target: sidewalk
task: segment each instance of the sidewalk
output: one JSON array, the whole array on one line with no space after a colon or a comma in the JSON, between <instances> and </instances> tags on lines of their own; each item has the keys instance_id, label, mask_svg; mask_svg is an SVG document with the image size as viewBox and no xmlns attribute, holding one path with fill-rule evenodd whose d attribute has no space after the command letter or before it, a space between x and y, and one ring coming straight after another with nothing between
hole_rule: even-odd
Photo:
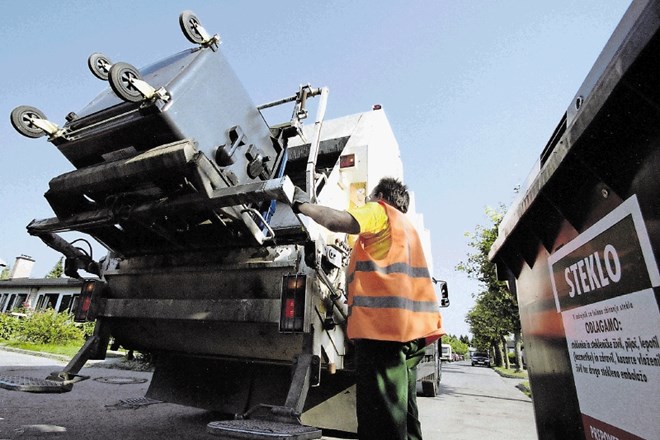
<instances>
[{"instance_id":1,"label":"sidewalk","mask_svg":"<svg viewBox=\"0 0 660 440\"><path fill-rule=\"evenodd\" d=\"M55 360L65 365L70 361L72 357L64 355L44 352L35 351L11 347L1 344L0 345L0 350L17 353L39 357ZM125 359L125 353L113 351L108 351L105 360L88 360L85 366L90 366L103 367L103 364L107 364L118 363ZM2 361L0 361L0 366L2 366Z\"/></svg>"}]
</instances>

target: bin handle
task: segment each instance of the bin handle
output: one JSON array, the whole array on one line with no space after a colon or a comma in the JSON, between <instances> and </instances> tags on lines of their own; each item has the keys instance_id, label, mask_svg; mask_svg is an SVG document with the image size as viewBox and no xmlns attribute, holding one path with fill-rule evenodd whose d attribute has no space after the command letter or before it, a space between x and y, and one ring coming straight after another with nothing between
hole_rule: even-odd
<instances>
[{"instance_id":1,"label":"bin handle","mask_svg":"<svg viewBox=\"0 0 660 440\"><path fill-rule=\"evenodd\" d=\"M246 208L240 211L243 213L246 213L256 217L255 221L260 223L266 228L267 232L264 237L264 241L267 240L271 240L275 238L275 234L273 230L266 221L263 217L260 212L253 208Z\"/></svg>"}]
</instances>

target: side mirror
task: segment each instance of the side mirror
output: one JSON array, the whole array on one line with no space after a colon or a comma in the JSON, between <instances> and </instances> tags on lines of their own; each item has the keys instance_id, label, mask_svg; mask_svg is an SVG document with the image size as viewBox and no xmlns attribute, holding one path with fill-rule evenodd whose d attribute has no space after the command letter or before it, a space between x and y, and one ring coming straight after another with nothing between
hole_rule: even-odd
<instances>
[{"instance_id":1,"label":"side mirror","mask_svg":"<svg viewBox=\"0 0 660 440\"><path fill-rule=\"evenodd\" d=\"M449 306L451 304L450 303L448 295L448 287L446 282L441 280L438 280L434 278L432 278L433 283L437 286L439 287L440 293L440 307L444 308Z\"/></svg>"}]
</instances>

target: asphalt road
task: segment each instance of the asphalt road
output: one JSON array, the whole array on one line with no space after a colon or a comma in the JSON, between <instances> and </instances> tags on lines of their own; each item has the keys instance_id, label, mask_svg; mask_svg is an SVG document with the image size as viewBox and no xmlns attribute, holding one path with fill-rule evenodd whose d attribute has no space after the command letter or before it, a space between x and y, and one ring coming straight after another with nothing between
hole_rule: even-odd
<instances>
[{"instance_id":1,"label":"asphalt road","mask_svg":"<svg viewBox=\"0 0 660 440\"><path fill-rule=\"evenodd\" d=\"M80 373L92 377L75 385L71 392L60 394L39 394L18 392L0 388L0 439L71 439L75 440L116 439L126 440L173 439L218 439L206 431L206 425L217 418L212 412L166 403L152 403L143 398L151 377L151 373L92 367L85 367ZM500 377L491 369L471 366L464 361L444 365L440 394L434 398L419 397L420 414L425 439L453 439L524 440L537 438L531 400L514 386L520 381ZM52 371L60 369L65 363L52 359L0 350L0 376L24 376L44 378Z\"/></svg>"},{"instance_id":2,"label":"asphalt road","mask_svg":"<svg viewBox=\"0 0 660 440\"><path fill-rule=\"evenodd\" d=\"M516 387L522 380L503 378L492 369L484 367L473 367L466 361L444 364L439 396L432 398L418 397L424 439L461 440L535 440L537 436L532 401Z\"/></svg>"}]
</instances>

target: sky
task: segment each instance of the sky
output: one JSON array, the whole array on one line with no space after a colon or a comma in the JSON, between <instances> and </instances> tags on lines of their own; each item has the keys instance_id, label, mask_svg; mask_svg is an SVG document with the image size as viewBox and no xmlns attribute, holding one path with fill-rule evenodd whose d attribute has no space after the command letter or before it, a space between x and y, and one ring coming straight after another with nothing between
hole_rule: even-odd
<instances>
[{"instance_id":1,"label":"sky","mask_svg":"<svg viewBox=\"0 0 660 440\"><path fill-rule=\"evenodd\" d=\"M301 84L330 88L326 119L370 110L375 103L383 106L400 146L406 184L415 193L417 210L422 213L432 238L433 277L448 281L451 305L442 311L446 331L457 336L470 333L464 318L481 286L454 268L473 251L465 234L490 223L485 213L487 207L510 206L560 119L631 1L627 0L564 0L542 1L437 0L219 1L149 1L105 0L33 1L0 0L0 11L5 19L0 31L0 116L0 186L0 258L11 265L22 253L35 259L33 277L45 276L61 256L25 231L29 221L55 216L43 196L51 178L75 169L46 138L30 139L19 135L10 124L10 111L21 104L37 107L54 123L64 125L66 113L81 110L107 86L90 73L86 63L90 53L101 52L114 62L123 61L140 68L192 46L179 30L178 17L183 10L193 10L210 34L218 33L222 40L221 49L256 105L293 95ZM94 247L97 261L105 252L104 248ZM70 241L79 235L64 234Z\"/></svg>"}]
</instances>

